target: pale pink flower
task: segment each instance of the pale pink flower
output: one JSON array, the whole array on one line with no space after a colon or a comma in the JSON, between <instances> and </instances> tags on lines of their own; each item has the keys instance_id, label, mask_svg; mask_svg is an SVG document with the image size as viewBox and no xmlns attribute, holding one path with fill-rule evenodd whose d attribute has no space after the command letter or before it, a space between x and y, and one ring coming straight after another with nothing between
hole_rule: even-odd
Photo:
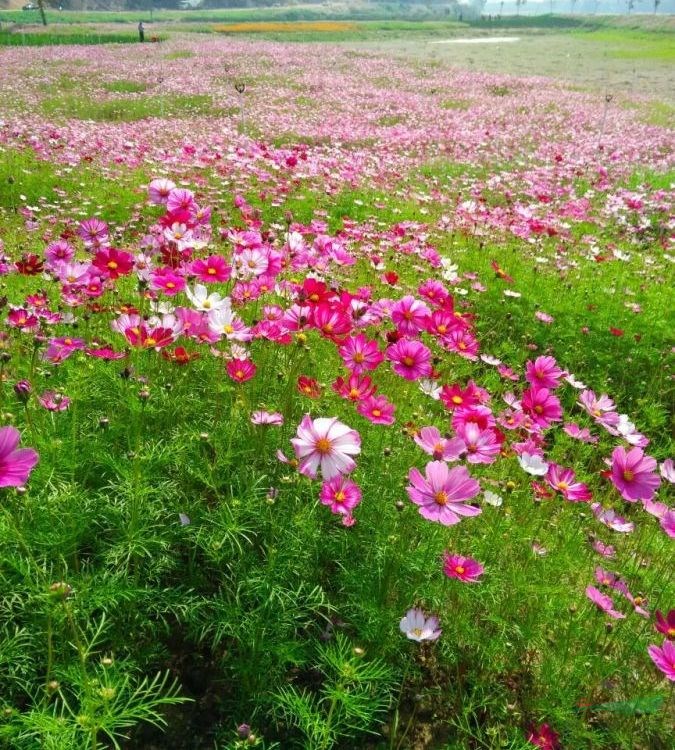
<instances>
[{"instance_id":1,"label":"pale pink flower","mask_svg":"<svg viewBox=\"0 0 675 750\"><path fill-rule=\"evenodd\" d=\"M359 454L361 450L361 439L359 433L339 421L337 417L313 419L306 414L298 427L296 437L291 439L296 456L299 461L299 472L314 479L320 471L325 481L341 474L347 474L354 470L356 464L352 457Z\"/></svg>"}]
</instances>

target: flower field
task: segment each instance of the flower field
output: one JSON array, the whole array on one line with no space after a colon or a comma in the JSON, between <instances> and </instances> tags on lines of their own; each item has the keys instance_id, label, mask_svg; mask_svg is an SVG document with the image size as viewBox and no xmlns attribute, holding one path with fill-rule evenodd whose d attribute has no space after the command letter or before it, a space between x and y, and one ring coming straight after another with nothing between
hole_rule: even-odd
<instances>
[{"instance_id":1,"label":"flower field","mask_svg":"<svg viewBox=\"0 0 675 750\"><path fill-rule=\"evenodd\" d=\"M674 131L653 122L654 103L645 91L632 97L574 89L557 80L499 75L331 44L294 44L216 35L176 34L156 44L0 49L0 417L0 747L27 749L145 748L471 749L664 750L673 746L672 711L675 674L675 588L673 584L672 335Z\"/></svg>"}]
</instances>

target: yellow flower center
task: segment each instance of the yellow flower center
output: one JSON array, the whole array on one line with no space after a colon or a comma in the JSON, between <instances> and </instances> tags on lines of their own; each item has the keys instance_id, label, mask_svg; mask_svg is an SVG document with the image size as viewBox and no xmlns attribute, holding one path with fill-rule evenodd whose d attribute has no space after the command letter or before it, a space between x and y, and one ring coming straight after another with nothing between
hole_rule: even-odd
<instances>
[{"instance_id":1,"label":"yellow flower center","mask_svg":"<svg viewBox=\"0 0 675 750\"><path fill-rule=\"evenodd\" d=\"M439 491L434 494L434 499L437 504L441 506L445 506L448 501L447 493L443 491Z\"/></svg>"},{"instance_id":2,"label":"yellow flower center","mask_svg":"<svg viewBox=\"0 0 675 750\"><path fill-rule=\"evenodd\" d=\"M465 569L463 566L459 565L455 567L455 572L460 575L465 573Z\"/></svg>"},{"instance_id":3,"label":"yellow flower center","mask_svg":"<svg viewBox=\"0 0 675 750\"><path fill-rule=\"evenodd\" d=\"M623 479L628 482L633 481L634 477L634 472L633 472L629 470L624 470L623 475Z\"/></svg>"},{"instance_id":4,"label":"yellow flower center","mask_svg":"<svg viewBox=\"0 0 675 750\"><path fill-rule=\"evenodd\" d=\"M331 446L330 441L326 438L320 438L316 443L316 451L323 455L329 454L331 450Z\"/></svg>"}]
</instances>

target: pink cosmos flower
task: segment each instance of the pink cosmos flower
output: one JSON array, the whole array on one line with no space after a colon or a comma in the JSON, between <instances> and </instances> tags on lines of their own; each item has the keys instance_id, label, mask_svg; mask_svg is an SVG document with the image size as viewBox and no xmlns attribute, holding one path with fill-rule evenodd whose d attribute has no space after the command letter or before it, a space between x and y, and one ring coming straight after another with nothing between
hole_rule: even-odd
<instances>
[{"instance_id":1,"label":"pink cosmos flower","mask_svg":"<svg viewBox=\"0 0 675 750\"><path fill-rule=\"evenodd\" d=\"M601 540L597 540L593 542L593 548L596 552L602 556L610 559L616 557L616 551L613 546L604 544Z\"/></svg>"},{"instance_id":2,"label":"pink cosmos flower","mask_svg":"<svg viewBox=\"0 0 675 750\"><path fill-rule=\"evenodd\" d=\"M468 330L460 329L455 329L444 336L441 342L444 348L461 356L475 362L478 358L479 345L478 341Z\"/></svg>"},{"instance_id":3,"label":"pink cosmos flower","mask_svg":"<svg viewBox=\"0 0 675 750\"><path fill-rule=\"evenodd\" d=\"M411 501L420 507L419 511L423 518L449 526L460 522L462 516L475 516L481 513L481 509L465 503L481 491L478 482L469 475L467 469L461 465L450 470L443 461L433 461L426 465L424 477L417 468L412 468L409 473L410 485L406 488Z\"/></svg>"},{"instance_id":4,"label":"pink cosmos flower","mask_svg":"<svg viewBox=\"0 0 675 750\"><path fill-rule=\"evenodd\" d=\"M230 279L232 270L224 258L220 256L211 256L205 259L199 259L192 262L190 266L190 273L198 278L202 283L223 283Z\"/></svg>"},{"instance_id":5,"label":"pink cosmos flower","mask_svg":"<svg viewBox=\"0 0 675 750\"><path fill-rule=\"evenodd\" d=\"M383 395L373 395L364 400L360 401L357 408L358 412L374 424L389 425L393 424L395 420L394 414L395 406Z\"/></svg>"},{"instance_id":6,"label":"pink cosmos flower","mask_svg":"<svg viewBox=\"0 0 675 750\"><path fill-rule=\"evenodd\" d=\"M657 631L665 635L668 640L675 640L675 610L671 609L664 618L662 611L656 611L655 615L656 619L655 627Z\"/></svg>"},{"instance_id":7,"label":"pink cosmos flower","mask_svg":"<svg viewBox=\"0 0 675 750\"><path fill-rule=\"evenodd\" d=\"M408 295L396 302L392 308L391 314L392 320L401 334L404 336L414 336L425 327L425 323L430 313L429 309L426 304L416 299L412 295Z\"/></svg>"},{"instance_id":8,"label":"pink cosmos flower","mask_svg":"<svg viewBox=\"0 0 675 750\"><path fill-rule=\"evenodd\" d=\"M186 283L184 278L169 267L164 267L153 270L151 274L151 279L150 284L152 289L161 291L168 296L174 296L185 289Z\"/></svg>"},{"instance_id":9,"label":"pink cosmos flower","mask_svg":"<svg viewBox=\"0 0 675 750\"><path fill-rule=\"evenodd\" d=\"M431 359L431 351L423 344L417 340L401 339L387 349L385 355L387 359L391 361L394 372L404 378L412 381L429 376L432 372Z\"/></svg>"},{"instance_id":10,"label":"pink cosmos flower","mask_svg":"<svg viewBox=\"0 0 675 750\"><path fill-rule=\"evenodd\" d=\"M614 609L612 599L608 596L599 591L596 587L589 585L585 591L587 597L599 608L614 619L621 619L626 618L624 614Z\"/></svg>"},{"instance_id":11,"label":"pink cosmos flower","mask_svg":"<svg viewBox=\"0 0 675 750\"><path fill-rule=\"evenodd\" d=\"M384 359L384 355L379 349L376 342L369 339L362 333L355 336L348 337L339 349L339 353L346 367L355 375L359 375L368 370L375 370L381 363Z\"/></svg>"},{"instance_id":12,"label":"pink cosmos flower","mask_svg":"<svg viewBox=\"0 0 675 750\"><path fill-rule=\"evenodd\" d=\"M156 205L166 205L170 192L177 187L172 181L166 178L156 178L151 181L148 187L148 195L150 202Z\"/></svg>"},{"instance_id":13,"label":"pink cosmos flower","mask_svg":"<svg viewBox=\"0 0 675 750\"><path fill-rule=\"evenodd\" d=\"M284 424L284 418L282 414L277 412L270 412L262 410L252 412L251 417L251 423L255 425L263 425L280 426Z\"/></svg>"},{"instance_id":14,"label":"pink cosmos flower","mask_svg":"<svg viewBox=\"0 0 675 750\"><path fill-rule=\"evenodd\" d=\"M444 555L444 563L443 568L445 575L451 578L455 578L463 582L473 583L477 582L484 572L484 566L480 563L472 558L451 554L446 551Z\"/></svg>"},{"instance_id":15,"label":"pink cosmos flower","mask_svg":"<svg viewBox=\"0 0 675 750\"><path fill-rule=\"evenodd\" d=\"M536 425L544 429L548 427L553 423L562 419L562 410L558 398L551 393L549 389L533 387L527 390L523 393L521 402L523 411L530 416Z\"/></svg>"},{"instance_id":16,"label":"pink cosmos flower","mask_svg":"<svg viewBox=\"0 0 675 750\"><path fill-rule=\"evenodd\" d=\"M227 362L226 369L229 376L232 380L238 383L242 383L246 382L254 377L257 369L256 365L249 359L245 359L235 358Z\"/></svg>"},{"instance_id":17,"label":"pink cosmos flower","mask_svg":"<svg viewBox=\"0 0 675 750\"><path fill-rule=\"evenodd\" d=\"M118 250L110 247L106 247L99 250L94 257L92 264L105 277L115 280L121 276L129 274L132 270L134 265L134 256L127 252Z\"/></svg>"},{"instance_id":18,"label":"pink cosmos flower","mask_svg":"<svg viewBox=\"0 0 675 750\"><path fill-rule=\"evenodd\" d=\"M466 447L467 454L466 459L469 463L473 463L490 464L494 462L501 449L501 443L494 429L490 428L482 429L476 424L468 421L458 433L458 437L462 439Z\"/></svg>"},{"instance_id":19,"label":"pink cosmos flower","mask_svg":"<svg viewBox=\"0 0 675 750\"><path fill-rule=\"evenodd\" d=\"M670 483L675 483L675 466L672 459L666 459L660 466L660 473L663 478Z\"/></svg>"},{"instance_id":20,"label":"pink cosmos flower","mask_svg":"<svg viewBox=\"0 0 675 750\"><path fill-rule=\"evenodd\" d=\"M332 513L351 516L354 509L361 501L362 497L362 493L360 487L352 480L339 474L330 479L323 482L319 495L321 503L329 507Z\"/></svg>"},{"instance_id":21,"label":"pink cosmos flower","mask_svg":"<svg viewBox=\"0 0 675 750\"><path fill-rule=\"evenodd\" d=\"M70 403L70 399L65 395L51 391L47 391L37 398L39 402L46 410L56 412L65 411L68 407Z\"/></svg>"},{"instance_id":22,"label":"pink cosmos flower","mask_svg":"<svg viewBox=\"0 0 675 750\"><path fill-rule=\"evenodd\" d=\"M592 498L592 494L585 484L575 481L575 472L571 469L563 467L550 462L546 476L546 480L551 487L562 494L565 499L571 502L583 502L588 501Z\"/></svg>"},{"instance_id":23,"label":"pink cosmos flower","mask_svg":"<svg viewBox=\"0 0 675 750\"><path fill-rule=\"evenodd\" d=\"M460 438L455 438L449 439L441 436L440 431L435 427L423 427L419 431L413 438L415 442L423 451L432 456L435 461L457 461L466 448L464 441Z\"/></svg>"},{"instance_id":24,"label":"pink cosmos flower","mask_svg":"<svg viewBox=\"0 0 675 750\"><path fill-rule=\"evenodd\" d=\"M513 369L505 365L498 365L497 370L499 374L502 378L514 381L518 381L521 377L513 371Z\"/></svg>"},{"instance_id":25,"label":"pink cosmos flower","mask_svg":"<svg viewBox=\"0 0 675 750\"><path fill-rule=\"evenodd\" d=\"M598 437L591 434L588 428L581 428L575 423L569 423L564 425L563 430L571 437L585 443L594 444L598 443Z\"/></svg>"},{"instance_id":26,"label":"pink cosmos flower","mask_svg":"<svg viewBox=\"0 0 675 750\"><path fill-rule=\"evenodd\" d=\"M675 538L675 510L669 510L660 518L660 524L662 528L665 532L670 538Z\"/></svg>"},{"instance_id":27,"label":"pink cosmos flower","mask_svg":"<svg viewBox=\"0 0 675 750\"><path fill-rule=\"evenodd\" d=\"M338 475L351 473L357 465L351 456L360 454L361 439L359 433L345 425L336 418L318 418L314 420L306 414L298 427L296 437L291 439L296 456L299 461L299 471L312 479L316 477L317 471L321 471L324 480L329 480Z\"/></svg>"},{"instance_id":28,"label":"pink cosmos flower","mask_svg":"<svg viewBox=\"0 0 675 750\"><path fill-rule=\"evenodd\" d=\"M595 418L599 418L606 412L612 412L615 407L614 401L605 394L597 397L593 390L585 390L580 393L578 404L587 411L589 415Z\"/></svg>"},{"instance_id":29,"label":"pink cosmos flower","mask_svg":"<svg viewBox=\"0 0 675 750\"><path fill-rule=\"evenodd\" d=\"M615 531L622 533L631 533L634 529L634 524L628 521L623 517L619 515L612 509L604 509L601 504L596 502L591 504L591 508L597 520Z\"/></svg>"},{"instance_id":30,"label":"pink cosmos flower","mask_svg":"<svg viewBox=\"0 0 675 750\"><path fill-rule=\"evenodd\" d=\"M360 402L374 395L377 389L369 376L352 374L346 381L342 376L338 377L332 385L332 389L343 398L355 402Z\"/></svg>"},{"instance_id":31,"label":"pink cosmos flower","mask_svg":"<svg viewBox=\"0 0 675 750\"><path fill-rule=\"evenodd\" d=\"M534 387L545 388L553 390L559 387L562 378L565 373L558 366L554 357L550 356L540 356L533 361L529 360L526 364L526 379L530 385Z\"/></svg>"},{"instance_id":32,"label":"pink cosmos flower","mask_svg":"<svg viewBox=\"0 0 675 750\"><path fill-rule=\"evenodd\" d=\"M675 681L675 643L665 639L660 649L657 645L650 645L647 650L650 657L659 670L664 674L669 681Z\"/></svg>"},{"instance_id":33,"label":"pink cosmos flower","mask_svg":"<svg viewBox=\"0 0 675 750\"><path fill-rule=\"evenodd\" d=\"M79 235L83 241L84 245L89 248L97 248L108 244L109 238L109 234L107 224L98 218L93 218L82 221L78 230Z\"/></svg>"},{"instance_id":34,"label":"pink cosmos flower","mask_svg":"<svg viewBox=\"0 0 675 750\"><path fill-rule=\"evenodd\" d=\"M527 734L527 741L541 750L559 750L560 747L559 736L548 724L544 723L538 727L532 727Z\"/></svg>"},{"instance_id":35,"label":"pink cosmos flower","mask_svg":"<svg viewBox=\"0 0 675 750\"><path fill-rule=\"evenodd\" d=\"M425 615L424 611L418 608L411 608L401 620L399 625L401 632L405 634L407 638L418 642L427 641L433 641L438 639L442 633L437 616L432 615L428 617Z\"/></svg>"},{"instance_id":36,"label":"pink cosmos flower","mask_svg":"<svg viewBox=\"0 0 675 750\"><path fill-rule=\"evenodd\" d=\"M19 487L24 485L39 459L38 453L31 448L18 448L20 437L19 431L12 426L0 427L0 487Z\"/></svg>"},{"instance_id":37,"label":"pink cosmos flower","mask_svg":"<svg viewBox=\"0 0 675 750\"><path fill-rule=\"evenodd\" d=\"M656 472L657 462L651 456L646 456L641 448L635 447L627 451L622 446L615 448L612 454L612 463L610 479L625 500L632 502L639 500L651 500L660 484L660 478Z\"/></svg>"},{"instance_id":38,"label":"pink cosmos flower","mask_svg":"<svg viewBox=\"0 0 675 750\"><path fill-rule=\"evenodd\" d=\"M535 311L535 318L542 323L550 325L554 321L554 317L549 314L542 311Z\"/></svg>"}]
</instances>

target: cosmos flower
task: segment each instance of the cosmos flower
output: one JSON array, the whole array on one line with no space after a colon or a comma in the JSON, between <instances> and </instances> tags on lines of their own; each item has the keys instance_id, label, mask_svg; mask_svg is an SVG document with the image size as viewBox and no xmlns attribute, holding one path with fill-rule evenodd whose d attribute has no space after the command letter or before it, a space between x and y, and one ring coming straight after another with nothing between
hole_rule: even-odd
<instances>
[{"instance_id":1,"label":"cosmos flower","mask_svg":"<svg viewBox=\"0 0 675 750\"><path fill-rule=\"evenodd\" d=\"M424 611L418 608L411 608L401 620L399 625L400 631L406 635L408 639L419 642L426 641L433 641L438 639L443 631L439 626L439 620L437 616L433 615L427 616Z\"/></svg>"},{"instance_id":2,"label":"cosmos flower","mask_svg":"<svg viewBox=\"0 0 675 750\"><path fill-rule=\"evenodd\" d=\"M596 587L589 585L585 591L587 597L600 609L613 619L621 619L626 618L624 614L614 609L613 602L611 598L599 591Z\"/></svg>"},{"instance_id":3,"label":"cosmos flower","mask_svg":"<svg viewBox=\"0 0 675 750\"><path fill-rule=\"evenodd\" d=\"M612 462L610 479L625 500L632 502L639 500L651 500L660 484L661 480L656 471L657 463L655 459L645 455L641 448L635 447L627 451L619 445L612 453Z\"/></svg>"},{"instance_id":4,"label":"cosmos flower","mask_svg":"<svg viewBox=\"0 0 675 750\"><path fill-rule=\"evenodd\" d=\"M659 670L664 674L669 681L675 681L675 644L666 638L660 648L655 645L650 645L647 650L650 657Z\"/></svg>"},{"instance_id":5,"label":"cosmos flower","mask_svg":"<svg viewBox=\"0 0 675 750\"><path fill-rule=\"evenodd\" d=\"M320 502L329 507L332 513L351 516L354 509L361 501L362 497L362 493L360 487L352 480L339 474L330 479L323 482L319 495Z\"/></svg>"},{"instance_id":6,"label":"cosmos flower","mask_svg":"<svg viewBox=\"0 0 675 750\"><path fill-rule=\"evenodd\" d=\"M417 340L401 339L386 350L385 357L394 364L391 364L395 373L408 380L417 380L430 375L432 371L431 364L431 351L423 344Z\"/></svg>"},{"instance_id":7,"label":"cosmos flower","mask_svg":"<svg viewBox=\"0 0 675 750\"><path fill-rule=\"evenodd\" d=\"M449 469L443 461L432 461L426 465L424 477L417 468L412 468L409 473L410 484L406 489L412 502L419 506L420 515L429 520L448 526L459 523L462 516L475 516L481 513L481 509L468 504L466 501L476 496L480 490L478 482L469 475L466 467L460 466Z\"/></svg>"},{"instance_id":8,"label":"cosmos flower","mask_svg":"<svg viewBox=\"0 0 675 750\"><path fill-rule=\"evenodd\" d=\"M444 438L436 427L422 427L413 438L416 444L426 453L432 456L434 460L453 461L458 460L466 448L464 441L460 438Z\"/></svg>"},{"instance_id":9,"label":"cosmos flower","mask_svg":"<svg viewBox=\"0 0 675 750\"><path fill-rule=\"evenodd\" d=\"M374 395L360 401L357 407L358 412L374 424L385 425L390 425L394 423L395 419L394 415L395 407L385 396L381 395Z\"/></svg>"},{"instance_id":10,"label":"cosmos flower","mask_svg":"<svg viewBox=\"0 0 675 750\"><path fill-rule=\"evenodd\" d=\"M526 364L526 379L531 386L553 390L559 387L564 371L558 367L557 363L554 357L548 356L540 356L533 361L529 360Z\"/></svg>"},{"instance_id":11,"label":"cosmos flower","mask_svg":"<svg viewBox=\"0 0 675 750\"><path fill-rule=\"evenodd\" d=\"M376 342L369 339L363 334L360 333L355 336L347 337L339 349L339 353L345 365L353 374L358 375L370 370L375 370L381 363L384 359L384 355L379 349Z\"/></svg>"},{"instance_id":12,"label":"cosmos flower","mask_svg":"<svg viewBox=\"0 0 675 750\"><path fill-rule=\"evenodd\" d=\"M38 453L31 448L18 448L20 440L20 432L12 426L0 427L0 487L20 487L26 483L31 472L39 460Z\"/></svg>"},{"instance_id":13,"label":"cosmos flower","mask_svg":"<svg viewBox=\"0 0 675 750\"><path fill-rule=\"evenodd\" d=\"M668 640L675 640L675 610L671 609L665 617L662 612L657 610L655 614L656 623L654 624L657 631L665 635Z\"/></svg>"},{"instance_id":14,"label":"cosmos flower","mask_svg":"<svg viewBox=\"0 0 675 750\"><path fill-rule=\"evenodd\" d=\"M528 732L526 738L529 743L541 750L559 750L560 747L559 736L548 724L544 723L537 727L532 727Z\"/></svg>"},{"instance_id":15,"label":"cosmos flower","mask_svg":"<svg viewBox=\"0 0 675 750\"><path fill-rule=\"evenodd\" d=\"M299 472L314 479L320 471L324 480L329 480L338 475L351 473L357 465L352 457L361 452L361 439L359 433L338 420L337 417L329 418L322 417L315 420L306 414L298 427L296 437L291 439L296 456L299 461Z\"/></svg>"},{"instance_id":16,"label":"cosmos flower","mask_svg":"<svg viewBox=\"0 0 675 750\"><path fill-rule=\"evenodd\" d=\"M237 383L243 383L249 381L255 376L257 368L255 364L251 360L247 359L236 358L228 361L226 366L226 370L230 378Z\"/></svg>"},{"instance_id":17,"label":"cosmos flower","mask_svg":"<svg viewBox=\"0 0 675 750\"><path fill-rule=\"evenodd\" d=\"M38 396L38 401L43 407L49 411L57 412L64 411L67 409L70 403L70 399L65 395L51 391L45 391L42 395Z\"/></svg>"},{"instance_id":18,"label":"cosmos flower","mask_svg":"<svg viewBox=\"0 0 675 750\"><path fill-rule=\"evenodd\" d=\"M463 582L474 583L478 581L484 572L484 566L477 561L471 558L446 552L444 553L443 568L445 575L451 578L455 578Z\"/></svg>"},{"instance_id":19,"label":"cosmos flower","mask_svg":"<svg viewBox=\"0 0 675 750\"><path fill-rule=\"evenodd\" d=\"M549 466L540 455L524 452L518 457L518 461L522 469L533 476L543 476L547 474Z\"/></svg>"},{"instance_id":20,"label":"cosmos flower","mask_svg":"<svg viewBox=\"0 0 675 750\"><path fill-rule=\"evenodd\" d=\"M562 494L565 499L571 502L583 502L588 501L592 498L592 494L586 485L575 480L575 472L571 469L562 467L554 463L550 463L548 469L546 476L546 480L551 487Z\"/></svg>"},{"instance_id":21,"label":"cosmos flower","mask_svg":"<svg viewBox=\"0 0 675 750\"><path fill-rule=\"evenodd\" d=\"M601 504L596 502L591 504L591 508L597 520L615 531L622 533L631 533L634 529L634 524L616 513L613 509L604 509Z\"/></svg>"},{"instance_id":22,"label":"cosmos flower","mask_svg":"<svg viewBox=\"0 0 675 750\"><path fill-rule=\"evenodd\" d=\"M252 412L251 417L251 423L255 425L259 425L280 426L284 424L284 418L282 414L278 412L270 412L262 410Z\"/></svg>"}]
</instances>

